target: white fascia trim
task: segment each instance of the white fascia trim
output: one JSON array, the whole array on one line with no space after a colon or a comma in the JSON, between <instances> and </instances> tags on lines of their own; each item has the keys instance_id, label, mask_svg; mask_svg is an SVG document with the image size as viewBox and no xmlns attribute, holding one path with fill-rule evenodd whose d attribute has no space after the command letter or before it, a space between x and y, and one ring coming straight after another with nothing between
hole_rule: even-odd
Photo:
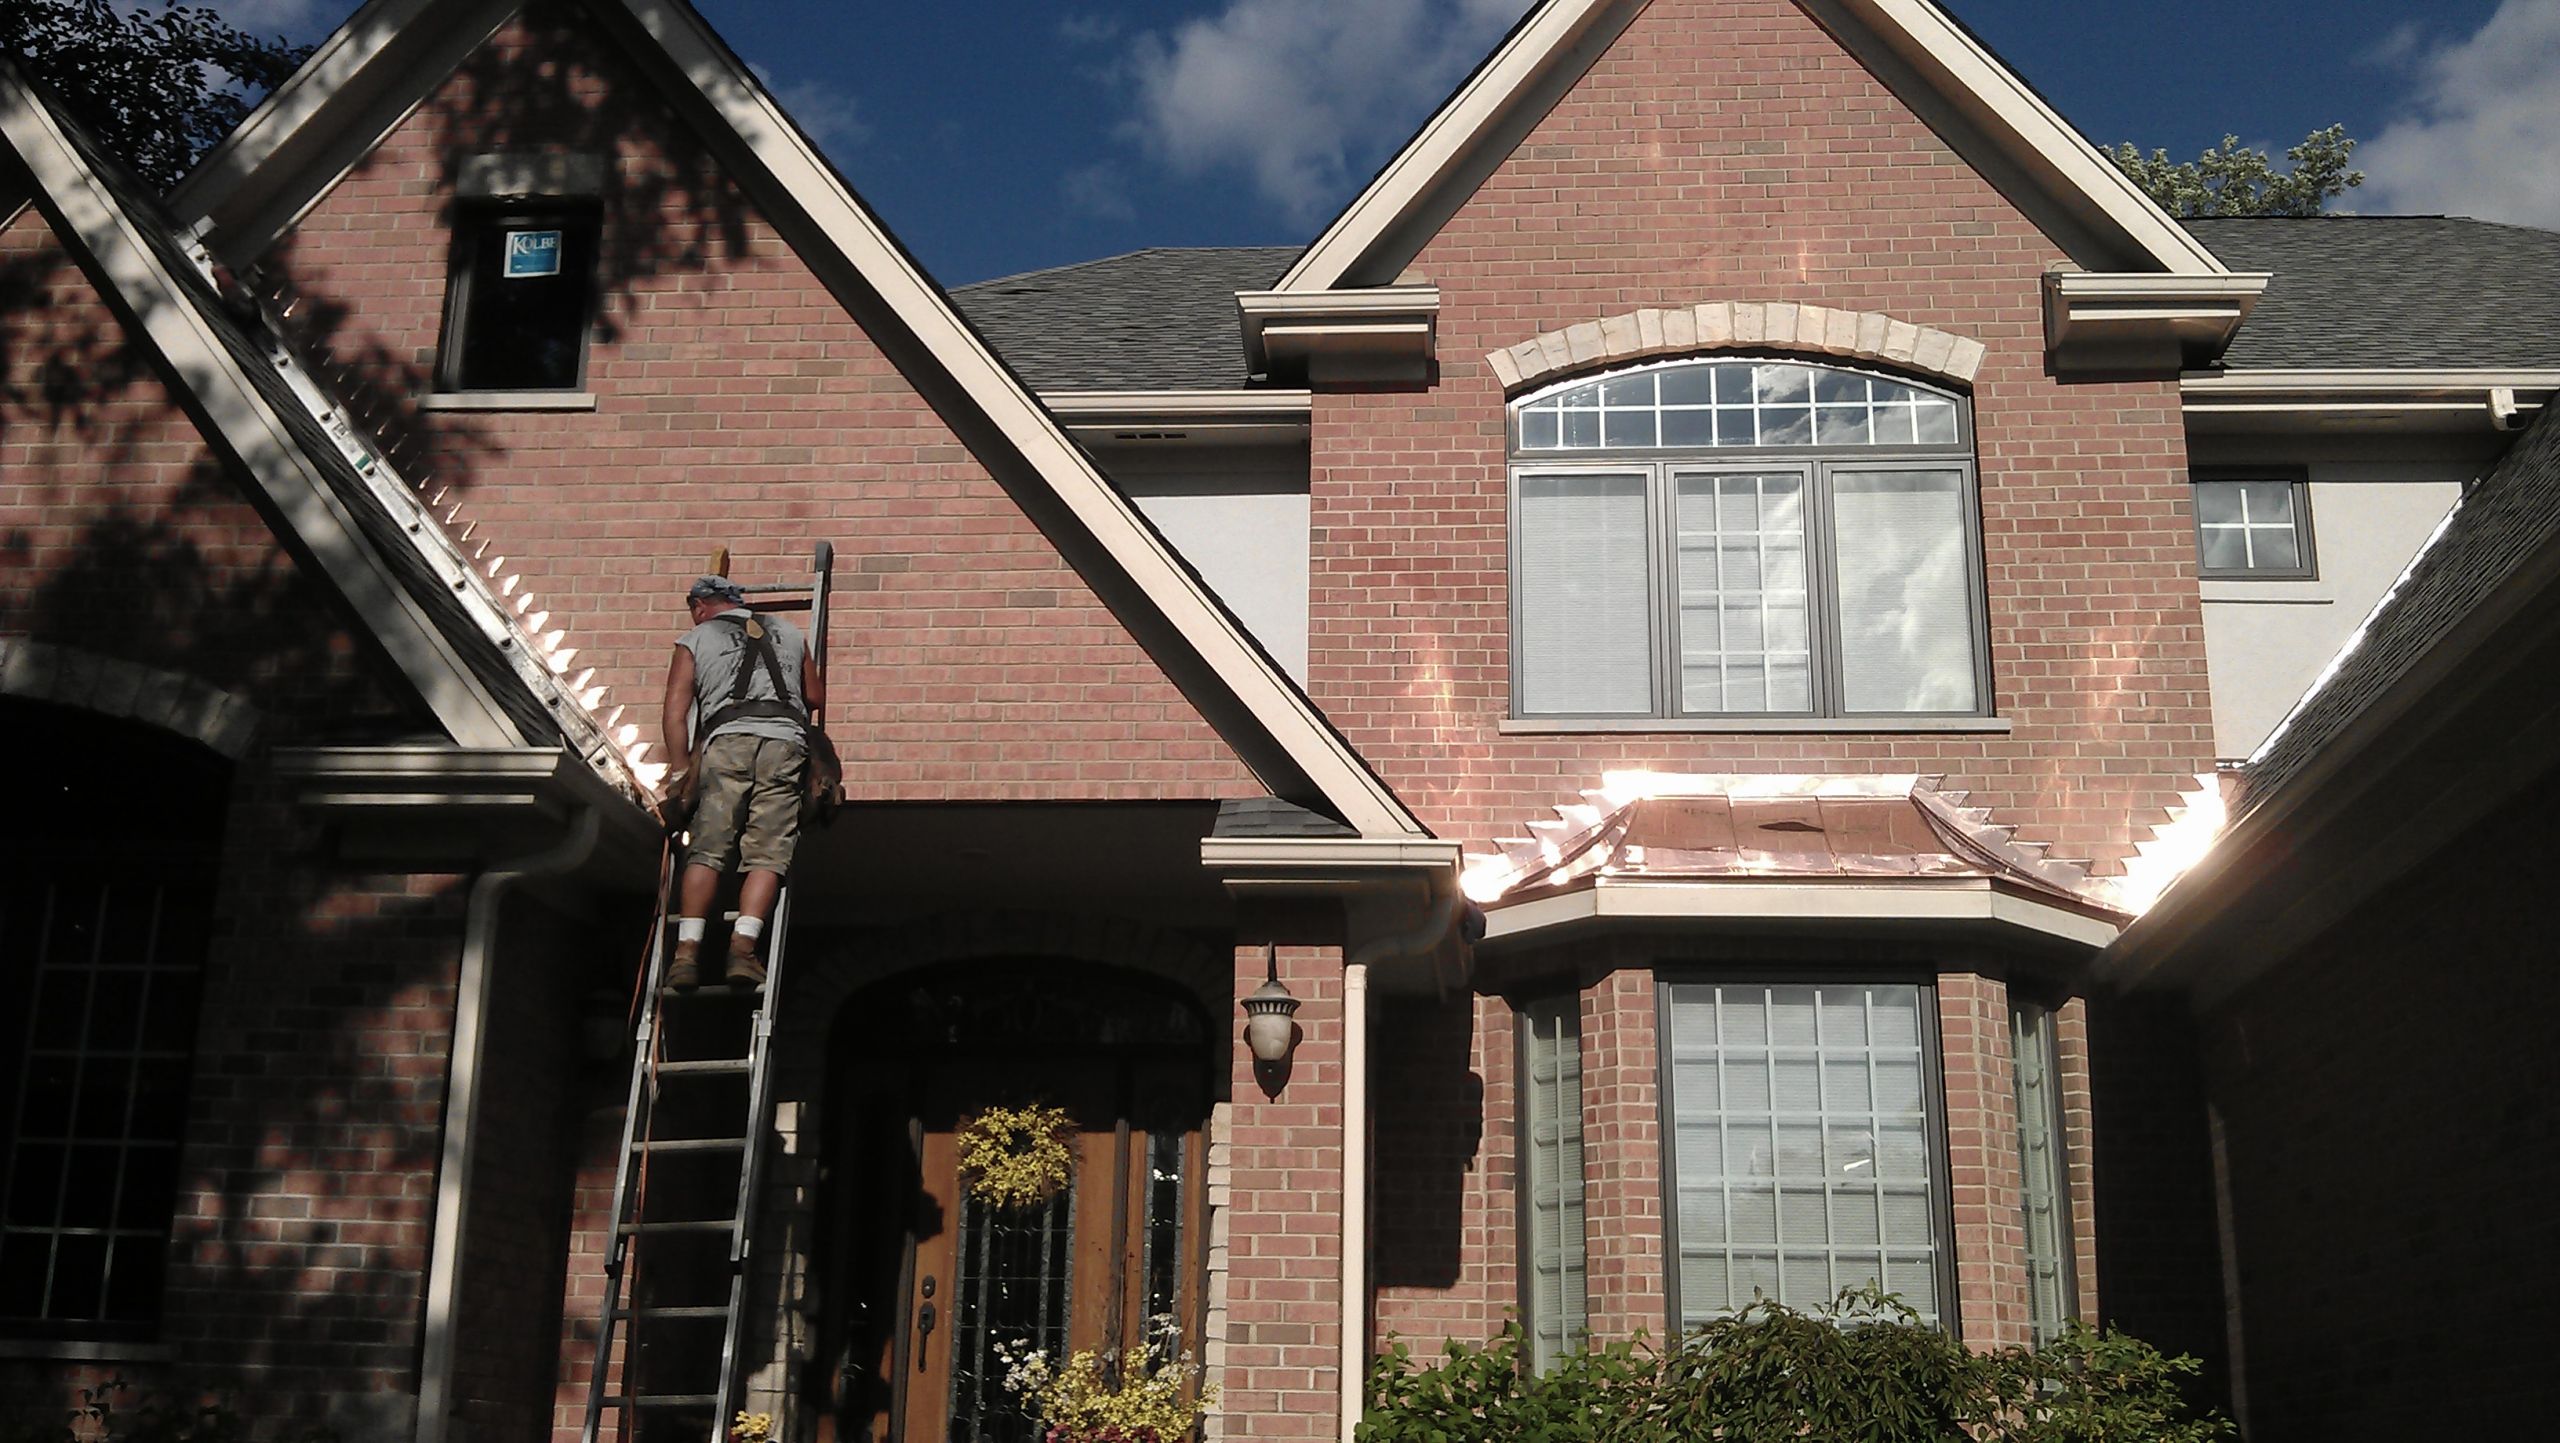
<instances>
[{"instance_id":1,"label":"white fascia trim","mask_svg":"<svg viewBox=\"0 0 2560 1443\"><path fill-rule=\"evenodd\" d=\"M1463 864L1460 844L1446 840L1364 837L1284 838L1211 838L1201 841L1203 866L1229 876L1313 868L1331 869L1456 870Z\"/></svg>"},{"instance_id":2,"label":"white fascia trim","mask_svg":"<svg viewBox=\"0 0 2560 1443\"><path fill-rule=\"evenodd\" d=\"M2363 400L2438 397L2476 403L2488 390L2502 388L2545 394L2560 390L2560 368L2495 369L2411 369L2343 368L2339 369L2264 369L2194 372L2181 376L2181 394L2189 400L2290 395Z\"/></svg>"},{"instance_id":3,"label":"white fascia trim","mask_svg":"<svg viewBox=\"0 0 2560 1443\"><path fill-rule=\"evenodd\" d=\"M355 520L183 293L182 288L35 100L13 79L0 74L0 127L43 191L51 197L110 286L127 299L139 327L201 407L225 443L401 669L456 742L466 746L522 746L526 739L365 540Z\"/></svg>"},{"instance_id":4,"label":"white fascia trim","mask_svg":"<svg viewBox=\"0 0 2560 1443\"><path fill-rule=\"evenodd\" d=\"M2221 274L2229 269L2011 71L1929 0L1837 0L1892 45L1910 59L1983 106L1985 119L1996 125L1995 140L2009 142L2049 168L2063 182L2087 198L2127 239L2152 257L2166 273Z\"/></svg>"},{"instance_id":5,"label":"white fascia trim","mask_svg":"<svg viewBox=\"0 0 2560 1443\"><path fill-rule=\"evenodd\" d=\"M2079 192L2129 243L2172 273L2220 274L2228 268L2011 72L1928 0L1837 0L1930 78L1976 99L1995 143L2024 152L2065 185ZM1405 213L1463 160L1475 138L1565 55L1614 0L1550 0L1545 10L1521 29L1424 128L1274 285L1280 291L1313 291L1334 288Z\"/></svg>"},{"instance_id":6,"label":"white fascia trim","mask_svg":"<svg viewBox=\"0 0 2560 1443\"><path fill-rule=\"evenodd\" d=\"M1462 161L1475 137L1501 115L1513 99L1535 83L1618 0L1549 0L1541 14L1527 24L1446 103L1274 285L1275 292L1309 292L1333 289L1409 207Z\"/></svg>"},{"instance_id":7,"label":"white fascia trim","mask_svg":"<svg viewBox=\"0 0 2560 1443\"><path fill-rule=\"evenodd\" d=\"M804 213L940 365L982 407L985 418L1052 488L1060 501L1344 818L1362 835L1425 836L1427 831L1217 605L1128 500L1099 473L1088 456L958 319L941 292L910 263L752 76L687 7L668 0L620 0L624 8Z\"/></svg>"},{"instance_id":8,"label":"white fascia trim","mask_svg":"<svg viewBox=\"0 0 2560 1443\"><path fill-rule=\"evenodd\" d=\"M1887 881L1624 881L1602 878L1590 886L1560 895L1488 908L1484 945L1521 941L1556 930L1596 924L1639 921L1844 922L1994 925L2096 949L2112 943L2120 929L2106 920L2015 894L1986 878L1898 879Z\"/></svg>"},{"instance_id":9,"label":"white fascia trim","mask_svg":"<svg viewBox=\"0 0 2560 1443\"><path fill-rule=\"evenodd\" d=\"M1303 388L1243 391L1042 391L1040 401L1070 425L1106 420L1189 422L1236 421L1263 424L1304 423L1311 415L1311 392Z\"/></svg>"},{"instance_id":10,"label":"white fascia trim","mask_svg":"<svg viewBox=\"0 0 2560 1443\"><path fill-rule=\"evenodd\" d=\"M392 38L445 0L370 0L324 39L298 69L272 91L235 128L202 157L166 198L166 205L182 225L191 225L217 209L230 193L387 48Z\"/></svg>"}]
</instances>

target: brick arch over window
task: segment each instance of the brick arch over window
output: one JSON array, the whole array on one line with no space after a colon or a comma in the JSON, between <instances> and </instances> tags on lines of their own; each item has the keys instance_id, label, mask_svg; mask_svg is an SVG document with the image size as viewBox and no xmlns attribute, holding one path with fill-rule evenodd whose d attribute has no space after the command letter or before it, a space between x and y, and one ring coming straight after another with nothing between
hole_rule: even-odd
<instances>
[{"instance_id":1,"label":"brick arch over window","mask_svg":"<svg viewBox=\"0 0 2560 1443\"><path fill-rule=\"evenodd\" d=\"M1646 308L1549 332L1488 354L1485 359L1509 391L1601 365L1743 347L1776 349L1805 355L1868 360L1970 386L1987 352L1980 341L1874 312L1851 311L1785 301L1714 301L1679 307Z\"/></svg>"},{"instance_id":2,"label":"brick arch over window","mask_svg":"<svg viewBox=\"0 0 2560 1443\"><path fill-rule=\"evenodd\" d=\"M237 695L189 676L129 661L21 637L0 639L0 696L41 702L138 722L198 742L225 759L238 761L247 751L262 718L255 708Z\"/></svg>"}]
</instances>

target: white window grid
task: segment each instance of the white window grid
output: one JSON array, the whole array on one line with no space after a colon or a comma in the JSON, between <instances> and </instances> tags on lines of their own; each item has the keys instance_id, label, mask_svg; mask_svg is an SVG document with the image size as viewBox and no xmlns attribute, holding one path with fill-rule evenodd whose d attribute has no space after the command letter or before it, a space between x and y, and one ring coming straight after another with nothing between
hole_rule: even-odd
<instances>
[{"instance_id":1,"label":"white window grid","mask_svg":"<svg viewBox=\"0 0 2560 1443\"><path fill-rule=\"evenodd\" d=\"M2200 555L2211 556L2210 540L2217 535L2239 542L2242 562L2236 567L2207 563L2203 569L2214 575L2268 574L2290 577L2308 574L2311 566L2308 536L2303 524L2302 485L2282 477L2197 479L2196 483ZM2204 520L2204 499L2209 494L2228 496L2235 502L2233 520Z\"/></svg>"},{"instance_id":2,"label":"white window grid","mask_svg":"<svg viewBox=\"0 0 2560 1443\"><path fill-rule=\"evenodd\" d=\"M1582 1074L1578 998L1568 997L1524 1007L1524 1247L1529 1267L1526 1302L1533 1368L1543 1371L1580 1346L1587 1329L1586 1180L1583 1155ZM1539 1240L1553 1239L1552 1249Z\"/></svg>"},{"instance_id":3,"label":"white window grid","mask_svg":"<svg viewBox=\"0 0 2560 1443\"><path fill-rule=\"evenodd\" d=\"M1642 369L1580 381L1519 403L1515 408L1518 448L1525 453L1586 450L1803 447L1951 448L1963 442L1961 405L1955 397L1899 380L1857 371L1785 361L1720 359Z\"/></svg>"},{"instance_id":4,"label":"white window grid","mask_svg":"<svg viewBox=\"0 0 2560 1443\"><path fill-rule=\"evenodd\" d=\"M1797 1309L1824 1307L1844 1288L1880 1283L1931 1325L1940 1322L1947 1250L1930 1018L1934 992L1922 984L1780 985L1677 983L1665 987L1666 1078L1671 1116L1675 1317L1681 1329L1746 1308L1758 1294ZM1803 1090L1808 1077L1816 1088L1809 1106ZM1810 1035L1795 1024L1813 1018Z\"/></svg>"},{"instance_id":5,"label":"white window grid","mask_svg":"<svg viewBox=\"0 0 2560 1443\"><path fill-rule=\"evenodd\" d=\"M1789 713L1810 711L1814 704L1811 597L1809 590L1807 481L1800 471L1759 473L1688 473L1675 475L1674 520L1681 708L1690 713Z\"/></svg>"},{"instance_id":6,"label":"white window grid","mask_svg":"<svg viewBox=\"0 0 2560 1443\"><path fill-rule=\"evenodd\" d=\"M126 875L109 882L37 879L0 893L0 946L11 952L0 967L28 1003L15 1027L16 1077L0 1174L0 1332L127 1334L145 1331L157 1321L192 1061L202 942L178 894L201 907L200 886Z\"/></svg>"},{"instance_id":7,"label":"white window grid","mask_svg":"<svg viewBox=\"0 0 2560 1443\"><path fill-rule=\"evenodd\" d=\"M2031 1336L2039 1346L2058 1336L2076 1312L2070 1268L2067 1198L2064 1180L2062 1122L2051 1011L2023 1001L2012 1006L2013 1071L2020 1142L2022 1211L2024 1216Z\"/></svg>"}]
</instances>

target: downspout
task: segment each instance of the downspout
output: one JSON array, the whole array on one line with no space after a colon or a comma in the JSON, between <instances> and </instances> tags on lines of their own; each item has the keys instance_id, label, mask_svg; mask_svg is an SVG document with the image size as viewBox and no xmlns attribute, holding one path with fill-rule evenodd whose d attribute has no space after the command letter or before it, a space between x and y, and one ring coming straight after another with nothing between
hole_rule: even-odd
<instances>
[{"instance_id":1,"label":"downspout","mask_svg":"<svg viewBox=\"0 0 2560 1443\"><path fill-rule=\"evenodd\" d=\"M601 810L590 804L558 845L495 870L483 870L469 896L459 977L445 1121L427 1278L416 1443L445 1443L451 1424L461 1285L461 1250L476 1151L477 1117L500 914L510 894L523 882L575 872L593 858L602 830Z\"/></svg>"},{"instance_id":2,"label":"downspout","mask_svg":"<svg viewBox=\"0 0 2560 1443\"><path fill-rule=\"evenodd\" d=\"M1367 1226L1369 1207L1369 967L1378 960L1435 950L1455 931L1468 943L1481 934L1481 913L1453 885L1415 930L1369 939L1346 958L1343 995L1343 1169L1341 1234L1340 1443L1351 1443L1365 1411L1365 1378L1370 1352L1370 1312ZM1472 912L1478 921L1471 929L1465 922Z\"/></svg>"}]
</instances>

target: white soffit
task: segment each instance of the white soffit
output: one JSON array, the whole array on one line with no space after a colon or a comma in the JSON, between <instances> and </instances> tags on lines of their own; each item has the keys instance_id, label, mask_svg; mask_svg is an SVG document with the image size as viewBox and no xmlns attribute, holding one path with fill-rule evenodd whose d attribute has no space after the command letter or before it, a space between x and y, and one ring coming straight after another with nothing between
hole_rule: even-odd
<instances>
[{"instance_id":1,"label":"white soffit","mask_svg":"<svg viewBox=\"0 0 2560 1443\"><path fill-rule=\"evenodd\" d=\"M2228 268L2145 194L2018 77L1930 0L1796 0L1826 29L1863 29L1951 104L2034 183L2051 193L2067 212L2125 253L2165 273L2222 276ZM1546 0L1350 203L1274 286L1280 292L1352 289L1361 273L1399 269L1412 258L1380 254L1439 188L1463 175L1472 153L1569 64L1587 70L1636 7L1619 0ZM1601 25L1615 14L1621 25Z\"/></svg>"}]
</instances>

